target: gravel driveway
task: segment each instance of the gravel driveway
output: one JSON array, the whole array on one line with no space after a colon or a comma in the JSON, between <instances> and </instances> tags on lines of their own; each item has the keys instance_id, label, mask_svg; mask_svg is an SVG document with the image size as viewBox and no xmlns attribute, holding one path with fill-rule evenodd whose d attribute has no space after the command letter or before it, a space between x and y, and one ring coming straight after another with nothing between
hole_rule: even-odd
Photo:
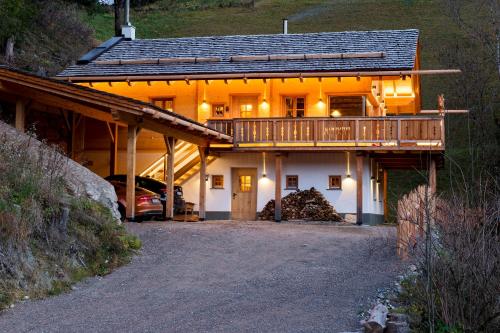
<instances>
[{"instance_id":1,"label":"gravel driveway","mask_svg":"<svg viewBox=\"0 0 500 333\"><path fill-rule=\"evenodd\" d=\"M358 312L368 306L368 298L376 296L376 289L390 285L397 272L399 264L393 249L395 229L387 227L371 227L315 225L263 222L206 222L202 223L158 223L128 224L127 228L141 237L144 245L141 253L128 265L103 278L91 278L80 284L70 293L42 300L22 302L0 315L0 332L339 332L359 328Z\"/></svg>"}]
</instances>

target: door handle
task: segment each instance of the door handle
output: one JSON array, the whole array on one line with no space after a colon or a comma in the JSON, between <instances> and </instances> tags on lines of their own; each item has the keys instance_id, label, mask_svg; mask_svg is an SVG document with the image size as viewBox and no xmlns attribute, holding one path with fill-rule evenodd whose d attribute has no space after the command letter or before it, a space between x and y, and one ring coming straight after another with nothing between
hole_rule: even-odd
<instances>
[{"instance_id":1,"label":"door handle","mask_svg":"<svg viewBox=\"0 0 500 333\"><path fill-rule=\"evenodd\" d=\"M237 195L238 194L234 193L232 195L232 199L235 199Z\"/></svg>"}]
</instances>

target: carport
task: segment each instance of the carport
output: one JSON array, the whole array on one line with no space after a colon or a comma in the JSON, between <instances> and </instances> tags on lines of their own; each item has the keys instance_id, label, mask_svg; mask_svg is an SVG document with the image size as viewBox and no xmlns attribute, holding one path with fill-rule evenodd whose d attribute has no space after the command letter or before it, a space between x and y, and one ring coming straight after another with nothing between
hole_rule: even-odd
<instances>
[{"instance_id":1,"label":"carport","mask_svg":"<svg viewBox=\"0 0 500 333\"><path fill-rule=\"evenodd\" d=\"M167 156L166 162L167 202L167 219L173 218L174 176L175 145L177 140L183 140L198 147L200 158L200 167L199 216L201 221L205 218L206 170L206 160L210 143L232 143L232 138L195 121L167 111L148 103L49 78L39 76L5 66L0 66L0 101L15 105L15 114L13 123L18 130L25 131L27 112L44 113L62 117L64 125L70 133L71 137L66 147L66 153L74 159L75 147L79 145L78 127L83 116L105 122L107 129L106 133L92 133L97 136L109 136L111 140L109 166L111 175L117 170L118 128L124 126L127 130L126 168L127 179L126 210L127 219L134 218L135 199L136 147L138 134L143 128L163 135Z\"/></svg>"}]
</instances>

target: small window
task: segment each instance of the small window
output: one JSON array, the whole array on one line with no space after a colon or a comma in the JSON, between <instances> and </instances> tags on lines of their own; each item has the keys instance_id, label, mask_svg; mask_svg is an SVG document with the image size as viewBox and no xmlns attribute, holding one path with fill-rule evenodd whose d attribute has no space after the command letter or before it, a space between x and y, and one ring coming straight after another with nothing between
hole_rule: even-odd
<instances>
[{"instance_id":1,"label":"small window","mask_svg":"<svg viewBox=\"0 0 500 333\"><path fill-rule=\"evenodd\" d=\"M240 193L241 192L251 192L252 188L252 176L246 175L241 175L243 176L239 176Z\"/></svg>"},{"instance_id":2,"label":"small window","mask_svg":"<svg viewBox=\"0 0 500 333\"><path fill-rule=\"evenodd\" d=\"M284 97L285 116L291 118L301 118L305 116L305 97Z\"/></svg>"},{"instance_id":3,"label":"small window","mask_svg":"<svg viewBox=\"0 0 500 333\"><path fill-rule=\"evenodd\" d=\"M329 178L329 189L332 190L341 190L341 176L339 175L330 175Z\"/></svg>"},{"instance_id":4,"label":"small window","mask_svg":"<svg viewBox=\"0 0 500 333\"><path fill-rule=\"evenodd\" d=\"M222 118L224 117L225 105L223 104L213 104L212 107L212 117L217 118Z\"/></svg>"},{"instance_id":5,"label":"small window","mask_svg":"<svg viewBox=\"0 0 500 333\"><path fill-rule=\"evenodd\" d=\"M173 112L174 108L174 98L172 97L163 97L159 98L152 98L151 100L152 104L161 108L167 111Z\"/></svg>"},{"instance_id":6,"label":"small window","mask_svg":"<svg viewBox=\"0 0 500 333\"><path fill-rule=\"evenodd\" d=\"M212 175L212 188L215 189L223 189L224 187L224 180L223 175Z\"/></svg>"},{"instance_id":7,"label":"small window","mask_svg":"<svg viewBox=\"0 0 500 333\"><path fill-rule=\"evenodd\" d=\"M286 189L290 190L294 190L298 189L298 176L296 175L287 175L286 178Z\"/></svg>"}]
</instances>

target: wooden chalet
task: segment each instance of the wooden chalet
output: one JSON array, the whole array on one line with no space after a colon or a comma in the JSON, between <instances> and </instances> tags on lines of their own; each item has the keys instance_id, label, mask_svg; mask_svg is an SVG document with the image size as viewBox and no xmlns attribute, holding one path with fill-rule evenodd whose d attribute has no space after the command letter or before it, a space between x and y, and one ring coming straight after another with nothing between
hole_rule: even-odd
<instances>
[{"instance_id":1,"label":"wooden chalet","mask_svg":"<svg viewBox=\"0 0 500 333\"><path fill-rule=\"evenodd\" d=\"M80 138L81 146L72 140L71 150L74 157L102 176L118 172L127 173L130 180L135 174L168 180L171 187L173 183L183 186L186 200L195 202L201 219L253 219L269 200L276 199L276 221L281 220L281 197L292 191L314 187L322 193L341 214L356 214L357 223L381 223L386 213L387 172L392 169L429 169L432 185L445 148L444 117L435 110L421 111L420 77L424 75L457 73L457 70L425 70L420 68L418 30L404 30L336 32L293 34L219 36L139 40L132 35L113 38L84 56L57 76L58 82L37 78L14 72L10 75L23 75L51 89L50 95L66 93L72 104L61 108L89 117L82 135L78 134L78 115L68 120L74 137ZM16 93L15 82L1 80L6 94ZM98 110L84 114L83 107ZM86 97L76 101L72 94ZM22 89L42 89L31 85Z\"/></svg>"}]
</instances>

